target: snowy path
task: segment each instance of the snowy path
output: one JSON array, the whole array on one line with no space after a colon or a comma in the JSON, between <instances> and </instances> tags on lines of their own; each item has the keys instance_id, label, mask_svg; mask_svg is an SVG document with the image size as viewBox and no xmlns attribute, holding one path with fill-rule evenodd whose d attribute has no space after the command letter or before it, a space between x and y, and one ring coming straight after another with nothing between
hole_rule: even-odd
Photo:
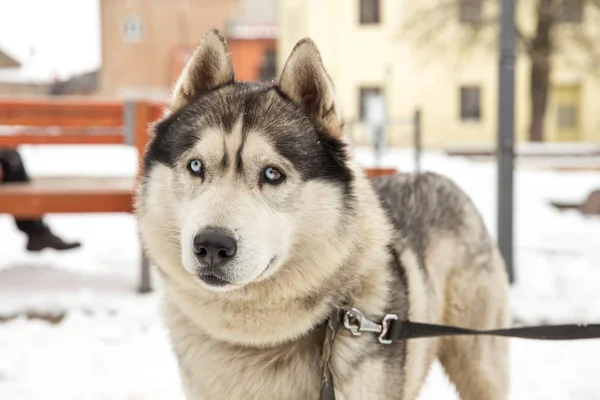
<instances>
[{"instance_id":1,"label":"snowy path","mask_svg":"<svg viewBox=\"0 0 600 400\"><path fill-rule=\"evenodd\" d=\"M29 254L24 251L24 239L7 216L0 216L0 316L25 312L69 312L59 325L19 319L0 324L0 400L70 399L180 399L177 371L157 309L157 295L136 296L139 251L133 217L123 215L52 215L47 220L59 234L85 242L82 249L63 254L48 252ZM513 313L520 321L530 324L545 322L600 322L600 245L600 218L585 218L573 211L558 213L547 204L547 200L581 200L593 188L600 187L600 173L560 173L527 169L516 175L516 256L518 284L513 288ZM511 400L565 399L600 399L600 363L600 340L562 343L511 340ZM23 153L33 175L72 174L74 163L82 174L134 174L135 159L129 149L116 148L76 150L26 148ZM435 153L427 153L423 162L424 169L441 172L451 177L472 196L491 232L495 233L495 170L492 164L450 159ZM432 370L420 400L458 399L437 363ZM408 171L411 167L412 155L408 152L391 151L383 162ZM367 151L358 149L360 159L364 166L372 162ZM56 165L56 157L70 160L71 165Z\"/></svg>"}]
</instances>

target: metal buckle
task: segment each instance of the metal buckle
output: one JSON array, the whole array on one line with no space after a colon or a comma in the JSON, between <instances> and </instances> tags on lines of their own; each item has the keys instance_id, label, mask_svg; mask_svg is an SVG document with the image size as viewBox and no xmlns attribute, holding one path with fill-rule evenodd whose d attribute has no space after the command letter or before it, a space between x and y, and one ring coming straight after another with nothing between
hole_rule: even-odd
<instances>
[{"instance_id":1,"label":"metal buckle","mask_svg":"<svg viewBox=\"0 0 600 400\"><path fill-rule=\"evenodd\" d=\"M379 342L383 344L391 344L392 340L385 339L389 329L389 325L390 321L398 320L398 316L394 314L386 314L383 319L381 324L382 328L381 332L378 338Z\"/></svg>"},{"instance_id":2,"label":"metal buckle","mask_svg":"<svg viewBox=\"0 0 600 400\"><path fill-rule=\"evenodd\" d=\"M389 328L389 321L398 320L398 316L394 314L386 314L380 324L366 318L362 312L355 308L348 308L345 313L343 321L345 328L349 330L353 336L361 336L362 332L366 332L379 333L378 341L383 344L389 344L393 341L385 339Z\"/></svg>"}]
</instances>

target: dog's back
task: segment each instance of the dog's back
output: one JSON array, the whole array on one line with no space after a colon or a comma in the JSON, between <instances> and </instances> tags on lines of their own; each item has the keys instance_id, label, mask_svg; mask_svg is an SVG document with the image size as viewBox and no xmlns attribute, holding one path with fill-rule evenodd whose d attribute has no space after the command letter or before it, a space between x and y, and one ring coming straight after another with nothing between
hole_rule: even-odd
<instances>
[{"instance_id":1,"label":"dog's back","mask_svg":"<svg viewBox=\"0 0 600 400\"><path fill-rule=\"evenodd\" d=\"M508 326L510 321L508 298L508 283L504 263L479 214L468 196L449 179L434 173L404 174L399 173L370 180L378 194L397 235L396 248L407 277L408 319L481 329L488 329ZM441 339L421 339L408 342L406 350L404 372L409 377L405 381L404 400L416 397L432 359L436 354L463 399L506 399L508 383L508 350L506 340L488 337L453 337Z\"/></svg>"}]
</instances>

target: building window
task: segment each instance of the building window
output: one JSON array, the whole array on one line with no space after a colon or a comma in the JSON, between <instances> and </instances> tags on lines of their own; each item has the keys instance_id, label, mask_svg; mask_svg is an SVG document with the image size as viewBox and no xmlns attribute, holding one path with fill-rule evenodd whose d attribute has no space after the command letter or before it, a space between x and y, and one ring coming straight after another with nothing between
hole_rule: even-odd
<instances>
[{"instance_id":1,"label":"building window","mask_svg":"<svg viewBox=\"0 0 600 400\"><path fill-rule=\"evenodd\" d=\"M124 19L122 24L122 28L123 40L127 42L138 42L142 40L142 34L143 26L141 18L137 17L129 17Z\"/></svg>"},{"instance_id":2,"label":"building window","mask_svg":"<svg viewBox=\"0 0 600 400\"><path fill-rule=\"evenodd\" d=\"M383 99L383 90L379 87L361 87L359 90L359 117L361 121L366 121L369 114L369 110L368 109L371 98Z\"/></svg>"},{"instance_id":3,"label":"building window","mask_svg":"<svg viewBox=\"0 0 600 400\"><path fill-rule=\"evenodd\" d=\"M558 15L558 21L564 23L581 23L583 19L584 0L561 0L560 7Z\"/></svg>"},{"instance_id":4,"label":"building window","mask_svg":"<svg viewBox=\"0 0 600 400\"><path fill-rule=\"evenodd\" d=\"M481 91L480 87L476 86L464 86L460 88L460 117L462 121L477 121L481 120Z\"/></svg>"},{"instance_id":5,"label":"building window","mask_svg":"<svg viewBox=\"0 0 600 400\"><path fill-rule=\"evenodd\" d=\"M360 14L360 24L376 24L380 23L380 0L359 0Z\"/></svg>"},{"instance_id":6,"label":"building window","mask_svg":"<svg viewBox=\"0 0 600 400\"><path fill-rule=\"evenodd\" d=\"M267 49L264 54L263 62L260 67L259 74L259 79L264 82L265 81L273 81L276 77L276 49Z\"/></svg>"},{"instance_id":7,"label":"building window","mask_svg":"<svg viewBox=\"0 0 600 400\"><path fill-rule=\"evenodd\" d=\"M459 22L467 24L472 24L481 22L482 18L482 0L459 0Z\"/></svg>"},{"instance_id":8,"label":"building window","mask_svg":"<svg viewBox=\"0 0 600 400\"><path fill-rule=\"evenodd\" d=\"M577 127L577 107L574 105L561 104L563 105L558 105L557 112L557 124L558 128L565 129L571 129Z\"/></svg>"}]
</instances>

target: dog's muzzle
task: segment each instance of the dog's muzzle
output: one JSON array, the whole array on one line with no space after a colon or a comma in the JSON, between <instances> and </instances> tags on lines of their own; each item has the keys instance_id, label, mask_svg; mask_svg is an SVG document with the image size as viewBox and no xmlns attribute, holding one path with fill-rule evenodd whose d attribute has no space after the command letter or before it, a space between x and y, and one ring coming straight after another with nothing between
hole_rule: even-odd
<instances>
[{"instance_id":1,"label":"dog's muzzle","mask_svg":"<svg viewBox=\"0 0 600 400\"><path fill-rule=\"evenodd\" d=\"M193 243L194 252L201 266L198 276L203 281L209 285L214 286L223 286L230 283L226 278L222 267L228 263L235 255L237 251L237 242L235 238L226 231L212 228L208 228L195 236Z\"/></svg>"}]
</instances>

